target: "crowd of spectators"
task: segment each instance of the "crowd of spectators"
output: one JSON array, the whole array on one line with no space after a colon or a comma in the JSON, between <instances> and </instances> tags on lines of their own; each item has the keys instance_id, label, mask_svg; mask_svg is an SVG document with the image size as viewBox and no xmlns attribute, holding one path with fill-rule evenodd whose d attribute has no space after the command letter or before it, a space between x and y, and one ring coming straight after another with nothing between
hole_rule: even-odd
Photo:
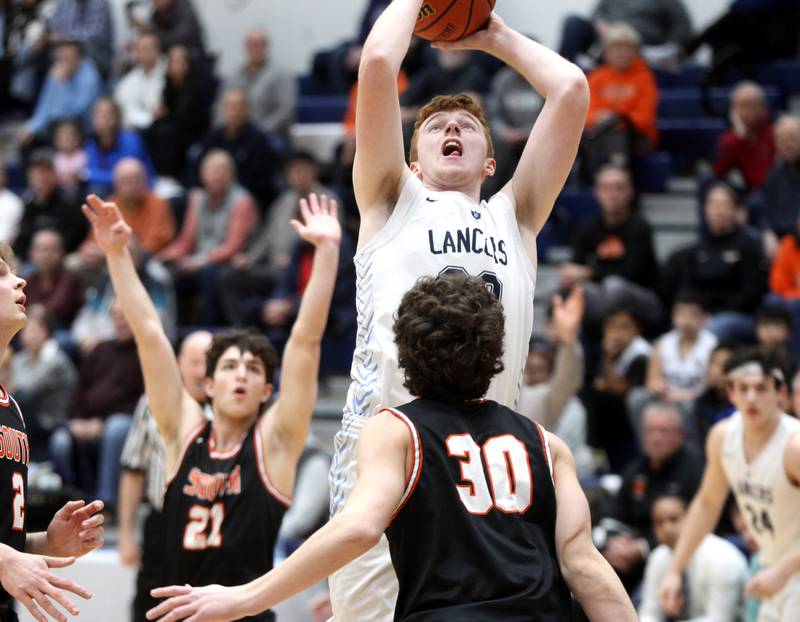
<instances>
[{"instance_id":1,"label":"crowd of spectators","mask_svg":"<svg viewBox=\"0 0 800 622\"><path fill-rule=\"evenodd\" d=\"M86 193L97 193L116 202L135 233L129 250L174 344L199 327L258 326L281 348L307 280L311 249L300 241L289 224L300 199L313 192L338 199L345 231L337 286L322 355L323 373L348 373L355 326L353 257L359 223L351 184L357 71L363 39L388 0L368 1L358 35L316 55L309 79L318 92L350 98L341 144L332 161L324 163L291 143L300 94L298 79L273 62L268 31L249 27L242 40L244 62L227 76L219 73L192 0L155 0L125 4L133 39L116 42L108 0L0 0L0 98L16 131L17 170L23 170L24 187L13 186L0 156L0 240L10 242L21 259L32 316L3 372L30 420L37 460L50 459L63 481L116 506L121 451L143 386L129 330L117 309L105 265L79 209ZM579 471L594 498L597 543L641 605L642 620L666 620L653 596L702 471L705 438L712 424L731 414L722 368L736 346L757 342L784 355L789 378L800 355L800 118L775 104L751 71L754 63L796 56L798 8L791 0L732 1L728 11L705 30L695 32L682 0L599 0L591 16L569 16L562 27L560 52L587 69L592 104L571 185L592 191L598 210L568 231L569 260L560 264L553 298L547 333L532 340L519 409L562 436L575 454ZM658 70L674 69L705 45L712 49L710 81L732 76L726 113L730 122L705 170L684 162L684 173L696 174L701 220L695 241L658 261L654 229L640 205L636 162L660 149ZM408 135L419 107L436 94L466 92L485 103L497 152L497 178L486 183L490 193L509 178L544 101L517 72L475 52L434 50L416 40L400 74L401 114ZM733 510L717 536L707 537L688 570L687 618L736 609L749 551ZM788 411L800 394L790 383L784 395ZM692 590L707 590L714 598L693 598ZM599 475L617 475L617 490Z\"/></svg>"}]
</instances>

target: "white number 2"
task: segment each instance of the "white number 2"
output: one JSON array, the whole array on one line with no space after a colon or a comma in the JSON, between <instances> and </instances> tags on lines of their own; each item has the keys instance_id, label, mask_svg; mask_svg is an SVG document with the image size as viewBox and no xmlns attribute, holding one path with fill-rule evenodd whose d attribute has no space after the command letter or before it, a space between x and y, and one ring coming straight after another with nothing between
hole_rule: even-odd
<instances>
[{"instance_id":1,"label":"white number 2","mask_svg":"<svg viewBox=\"0 0 800 622\"><path fill-rule=\"evenodd\" d=\"M17 531L24 531L25 515L25 503L24 480L22 474L15 471L12 475L12 490L14 494L12 505L12 516L13 514L12 530Z\"/></svg>"},{"instance_id":2,"label":"white number 2","mask_svg":"<svg viewBox=\"0 0 800 622\"><path fill-rule=\"evenodd\" d=\"M530 462L527 450L523 442L511 435L505 435L492 437L486 441L481 449L469 434L450 435L446 440L448 455L459 458L461 472L462 484L457 485L459 496L466 509L473 514L485 516L493 507L504 513L524 513L531 507L533 496L533 486ZM488 470L488 483L484 467L484 461Z\"/></svg>"},{"instance_id":3,"label":"white number 2","mask_svg":"<svg viewBox=\"0 0 800 622\"><path fill-rule=\"evenodd\" d=\"M183 545L186 550L196 551L211 548L219 548L222 544L222 536L221 531L224 518L224 503L216 503L209 508L197 505L192 506L189 512L189 521L186 526L183 541ZM205 534L210 521L211 525L210 532Z\"/></svg>"}]
</instances>

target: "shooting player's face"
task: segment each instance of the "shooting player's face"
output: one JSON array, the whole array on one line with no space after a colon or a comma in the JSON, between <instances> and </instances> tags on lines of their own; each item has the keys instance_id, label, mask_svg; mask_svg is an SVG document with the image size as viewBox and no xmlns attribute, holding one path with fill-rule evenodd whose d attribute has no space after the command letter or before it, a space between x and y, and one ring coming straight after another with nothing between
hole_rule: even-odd
<instances>
[{"instance_id":1,"label":"shooting player's face","mask_svg":"<svg viewBox=\"0 0 800 622\"><path fill-rule=\"evenodd\" d=\"M263 404L271 395L272 385L267 382L265 366L262 360L248 351L242 352L237 346L231 346L223 354L217 362L214 372L213 378L206 378L206 393L213 401L215 412L231 418L245 418L257 416Z\"/></svg>"},{"instance_id":2,"label":"shooting player's face","mask_svg":"<svg viewBox=\"0 0 800 622\"><path fill-rule=\"evenodd\" d=\"M441 187L461 187L493 175L496 167L494 159L488 157L488 143L482 126L479 120L471 114L463 110L453 110L434 113L420 126L417 147L418 161L412 163L412 169L415 173Z\"/></svg>"},{"instance_id":3,"label":"shooting player's face","mask_svg":"<svg viewBox=\"0 0 800 622\"><path fill-rule=\"evenodd\" d=\"M26 325L27 319L25 311L25 297L23 290L26 284L25 280L16 275L12 270L10 266L0 259L0 331L12 336Z\"/></svg>"}]
</instances>

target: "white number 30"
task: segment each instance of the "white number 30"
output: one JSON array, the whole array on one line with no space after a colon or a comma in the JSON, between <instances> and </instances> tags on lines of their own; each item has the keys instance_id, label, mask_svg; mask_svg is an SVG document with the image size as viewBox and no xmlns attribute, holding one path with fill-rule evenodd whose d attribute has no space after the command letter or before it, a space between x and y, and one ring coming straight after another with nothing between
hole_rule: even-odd
<instances>
[{"instance_id":1,"label":"white number 30","mask_svg":"<svg viewBox=\"0 0 800 622\"><path fill-rule=\"evenodd\" d=\"M533 498L533 482L528 452L523 442L509 434L490 438L480 448L469 434L450 435L446 440L448 455L459 458L462 481L457 487L461 501L471 514L484 515L495 508L504 513L524 513L531 507ZM488 483L485 470L484 462L488 471Z\"/></svg>"}]
</instances>

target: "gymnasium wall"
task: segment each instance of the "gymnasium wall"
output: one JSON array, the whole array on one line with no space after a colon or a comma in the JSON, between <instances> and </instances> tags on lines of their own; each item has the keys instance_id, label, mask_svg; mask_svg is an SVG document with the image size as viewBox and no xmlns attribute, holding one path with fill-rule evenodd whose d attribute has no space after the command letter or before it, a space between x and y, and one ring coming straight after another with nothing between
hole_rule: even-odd
<instances>
[{"instance_id":1,"label":"gymnasium wall","mask_svg":"<svg viewBox=\"0 0 800 622\"><path fill-rule=\"evenodd\" d=\"M355 34L363 7L367 4L367 0L193 0L205 24L209 46L219 54L219 70L224 76L242 60L242 35L249 26L263 25L271 32L275 60L297 74L308 70L314 51L326 47ZM572 13L589 13L597 0L498 0L498 13L517 29L532 34L550 46L557 45L561 23L565 15ZM729 0L684 0L691 13L696 26L705 24L723 10ZM124 0L111 0L115 7L118 19L117 42L124 42L129 35L123 17Z\"/></svg>"}]
</instances>

